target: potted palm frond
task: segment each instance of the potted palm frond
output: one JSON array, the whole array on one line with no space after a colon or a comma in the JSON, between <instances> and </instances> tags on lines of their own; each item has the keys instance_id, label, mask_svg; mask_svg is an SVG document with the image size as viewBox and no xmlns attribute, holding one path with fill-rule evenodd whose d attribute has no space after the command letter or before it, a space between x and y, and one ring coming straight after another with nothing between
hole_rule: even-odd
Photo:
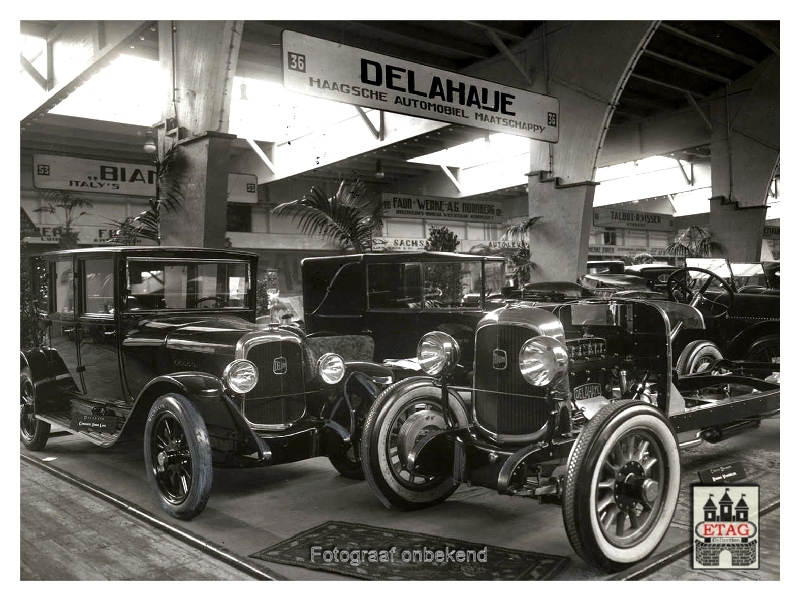
<instances>
[{"instance_id":1,"label":"potted palm frond","mask_svg":"<svg viewBox=\"0 0 800 600\"><path fill-rule=\"evenodd\" d=\"M271 214L290 218L297 223L302 234L310 236L319 236L337 245L346 253L360 253L372 251L373 230L383 227L384 209L380 196L370 192L360 179L353 182L341 181L336 193L329 198L320 188L313 187L308 194L299 199L281 204L272 209Z\"/></svg>"},{"instance_id":2,"label":"potted palm frond","mask_svg":"<svg viewBox=\"0 0 800 600\"><path fill-rule=\"evenodd\" d=\"M114 230L108 241L109 243L131 245L138 243L139 239L150 240L161 246L162 232L161 218L164 214L175 213L182 207L184 198L181 188L180 175L184 169L179 146L174 146L164 152L163 158L154 160L156 189L155 196L148 199L148 209L135 216L128 217L121 221L112 222Z\"/></svg>"},{"instance_id":3,"label":"potted palm frond","mask_svg":"<svg viewBox=\"0 0 800 600\"><path fill-rule=\"evenodd\" d=\"M725 250L723 245L716 241L708 230L702 227L693 225L682 231L676 241L666 246L665 253L670 255L693 258L704 257L710 257L724 254Z\"/></svg>"}]
</instances>

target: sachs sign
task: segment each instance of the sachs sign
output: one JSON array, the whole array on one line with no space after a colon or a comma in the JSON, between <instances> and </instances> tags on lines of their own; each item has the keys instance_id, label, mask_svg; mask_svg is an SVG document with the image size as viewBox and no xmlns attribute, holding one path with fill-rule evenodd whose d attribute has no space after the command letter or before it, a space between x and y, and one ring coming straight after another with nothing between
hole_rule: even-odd
<instances>
[{"instance_id":1,"label":"sachs sign","mask_svg":"<svg viewBox=\"0 0 800 600\"><path fill-rule=\"evenodd\" d=\"M334 101L435 120L468 125L484 129L555 143L559 137L559 101L555 98L363 50L285 30L282 37L284 87L288 90Z\"/></svg>"}]
</instances>

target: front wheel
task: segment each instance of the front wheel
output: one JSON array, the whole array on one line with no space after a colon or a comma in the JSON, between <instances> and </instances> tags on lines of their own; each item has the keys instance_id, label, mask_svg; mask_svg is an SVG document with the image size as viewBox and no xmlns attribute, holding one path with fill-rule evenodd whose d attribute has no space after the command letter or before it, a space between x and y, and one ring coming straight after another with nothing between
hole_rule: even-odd
<instances>
[{"instance_id":1,"label":"front wheel","mask_svg":"<svg viewBox=\"0 0 800 600\"><path fill-rule=\"evenodd\" d=\"M576 553L590 565L608 571L618 571L644 559L654 551L666 533L676 507L680 485L680 460L676 436L666 417L656 408L642 401L630 399L614 402L603 407L588 423L571 450L568 461L562 512L568 537Z\"/></svg>"},{"instance_id":2,"label":"front wheel","mask_svg":"<svg viewBox=\"0 0 800 600\"><path fill-rule=\"evenodd\" d=\"M329 454L328 458L333 467L344 477L356 480L364 480L364 475L359 458L359 454L355 445L350 444L346 446L342 445L336 450Z\"/></svg>"},{"instance_id":3,"label":"front wheel","mask_svg":"<svg viewBox=\"0 0 800 600\"><path fill-rule=\"evenodd\" d=\"M450 476L424 476L410 472L407 468L408 455L417 442L427 436L447 428L442 411L442 390L432 383L423 381L410 384L406 381L401 381L382 392L370 408L362 433L361 444L361 460L366 480L375 494L387 508L397 508L403 510L413 510L432 506L443 501L457 489L458 485ZM456 421L458 426L465 426L468 421L466 412L462 404L451 395L449 399L449 413Z\"/></svg>"},{"instance_id":4,"label":"front wheel","mask_svg":"<svg viewBox=\"0 0 800 600\"><path fill-rule=\"evenodd\" d=\"M178 394L167 394L159 398L151 407L145 427L144 454L148 480L162 508L174 518L189 520L198 515L205 507L210 494L213 473L210 443L205 423L195 407L187 398Z\"/></svg>"},{"instance_id":5,"label":"front wheel","mask_svg":"<svg viewBox=\"0 0 800 600\"><path fill-rule=\"evenodd\" d=\"M758 339L749 348L746 355L746 360L755 362L780 363L780 336L777 334L771 334Z\"/></svg>"},{"instance_id":6,"label":"front wheel","mask_svg":"<svg viewBox=\"0 0 800 600\"><path fill-rule=\"evenodd\" d=\"M29 367L25 367L21 369L20 400L21 414L20 425L20 437L23 444L28 450L37 451L44 449L50 433L50 424L41 420L36 417L35 398L36 392Z\"/></svg>"}]
</instances>

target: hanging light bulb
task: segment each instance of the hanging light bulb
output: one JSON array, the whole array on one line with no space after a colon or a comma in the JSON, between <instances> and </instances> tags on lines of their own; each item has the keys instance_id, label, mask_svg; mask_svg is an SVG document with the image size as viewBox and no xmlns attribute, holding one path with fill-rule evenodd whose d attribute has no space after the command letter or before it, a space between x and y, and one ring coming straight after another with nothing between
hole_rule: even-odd
<instances>
[{"instance_id":1,"label":"hanging light bulb","mask_svg":"<svg viewBox=\"0 0 800 600\"><path fill-rule=\"evenodd\" d=\"M380 179L384 178L385 174L382 169L381 161L379 158L376 162L375 177L379 179Z\"/></svg>"},{"instance_id":2,"label":"hanging light bulb","mask_svg":"<svg viewBox=\"0 0 800 600\"><path fill-rule=\"evenodd\" d=\"M156 142L152 134L148 134L144 141L143 148L144 151L149 154L153 154L157 151L157 147Z\"/></svg>"}]
</instances>

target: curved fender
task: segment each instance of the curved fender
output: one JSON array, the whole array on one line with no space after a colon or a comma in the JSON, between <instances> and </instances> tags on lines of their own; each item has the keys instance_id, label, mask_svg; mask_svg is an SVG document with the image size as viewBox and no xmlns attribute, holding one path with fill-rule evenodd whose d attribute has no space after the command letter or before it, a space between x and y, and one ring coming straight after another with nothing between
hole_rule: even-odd
<instances>
[{"instance_id":1,"label":"curved fender","mask_svg":"<svg viewBox=\"0 0 800 600\"><path fill-rule=\"evenodd\" d=\"M37 405L37 412L58 412L69 409L69 400L61 395L62 390L77 392L78 388L63 360L55 349L43 347L20 352L21 368L29 367L36 391Z\"/></svg>"},{"instance_id":2,"label":"curved fender","mask_svg":"<svg viewBox=\"0 0 800 600\"><path fill-rule=\"evenodd\" d=\"M725 349L724 356L732 358L736 358L745 354L752 343L763 336L780 333L780 321L768 321L754 324L741 331L730 341Z\"/></svg>"},{"instance_id":3,"label":"curved fender","mask_svg":"<svg viewBox=\"0 0 800 600\"><path fill-rule=\"evenodd\" d=\"M356 414L358 407L351 398L355 393L365 402L367 408L373 403L378 396L393 380L393 374L392 370L380 364L357 361L345 362L346 372L341 384L341 395L330 407L323 416L330 421L326 425L345 443L351 443L351 438L360 434L356 420ZM343 405L348 414L346 425L341 422L345 419L334 420Z\"/></svg>"},{"instance_id":4,"label":"curved fender","mask_svg":"<svg viewBox=\"0 0 800 600\"><path fill-rule=\"evenodd\" d=\"M177 392L189 399L197 408L206 424L231 431L244 437L252 442L251 452L258 452L261 460L270 458L270 452L265 443L253 432L236 406L225 391L225 386L220 379L210 374L199 372L180 372L157 377L150 381L140 393L127 425L134 431L142 431L151 406L160 396L170 392Z\"/></svg>"},{"instance_id":5,"label":"curved fender","mask_svg":"<svg viewBox=\"0 0 800 600\"><path fill-rule=\"evenodd\" d=\"M402 380L390 386L381 392L379 399L386 405L390 404L396 398L412 390L422 387L433 386L441 389L441 384L439 380L433 377L427 376L414 376ZM459 394L453 388L448 388L448 393L450 400L458 403L464 411L467 416L470 412Z\"/></svg>"}]
</instances>

